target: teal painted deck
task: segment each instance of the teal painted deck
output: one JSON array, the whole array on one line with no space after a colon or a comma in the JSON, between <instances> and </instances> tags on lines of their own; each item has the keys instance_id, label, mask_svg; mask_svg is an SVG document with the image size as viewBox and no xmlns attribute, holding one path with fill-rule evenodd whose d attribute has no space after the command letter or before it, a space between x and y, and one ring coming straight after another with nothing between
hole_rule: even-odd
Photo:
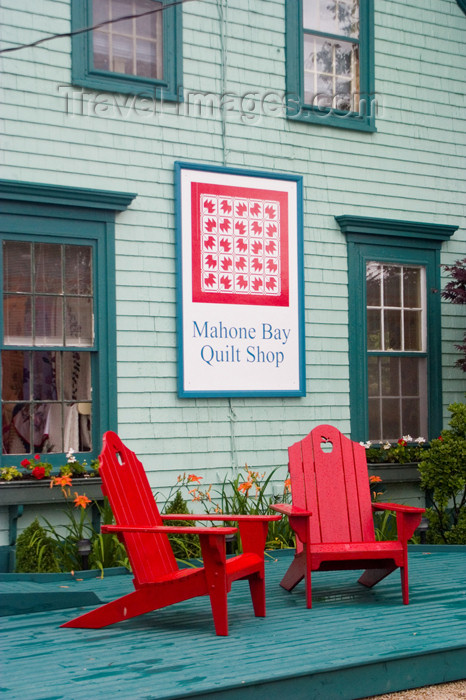
<instances>
[{"instance_id":1,"label":"teal painted deck","mask_svg":"<svg viewBox=\"0 0 466 700\"><path fill-rule=\"evenodd\" d=\"M290 552L280 553L276 560L269 559L266 566L268 615L265 619L253 617L247 582L236 582L230 595L230 636L225 638L215 636L208 598L199 598L101 630L60 629L58 625L79 613L76 608L51 610L47 612L13 615L2 618L2 697L44 700L121 697L164 700L189 697L228 700L251 698L273 700L292 694L293 700L350 699L466 677L466 547L414 547L410 549L410 606L402 606L400 578L396 572L370 591L356 584L357 572L336 572L316 574L313 579L313 610L306 610L303 583L291 595L277 585L290 560ZM81 581L57 581L51 584L18 582L1 584L3 594L23 592L39 596L52 608L51 595L94 593L104 602L133 589L130 575L121 575Z\"/></svg>"}]
</instances>

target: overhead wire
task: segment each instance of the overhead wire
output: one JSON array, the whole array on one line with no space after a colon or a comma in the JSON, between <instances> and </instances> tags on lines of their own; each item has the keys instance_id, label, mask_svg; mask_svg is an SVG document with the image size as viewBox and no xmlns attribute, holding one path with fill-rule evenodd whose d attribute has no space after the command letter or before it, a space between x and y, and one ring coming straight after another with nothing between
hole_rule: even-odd
<instances>
[{"instance_id":1,"label":"overhead wire","mask_svg":"<svg viewBox=\"0 0 466 700\"><path fill-rule=\"evenodd\" d=\"M115 19L107 20L94 25L64 33L51 35L27 44L20 45L3 49L0 49L0 54L17 51L22 49L35 47L41 44L55 39L72 37L81 34L93 31L107 25L136 18L143 17L165 11L166 9L189 2L195 1L193 0L175 0L156 8L141 13L122 16Z\"/></svg>"}]
</instances>

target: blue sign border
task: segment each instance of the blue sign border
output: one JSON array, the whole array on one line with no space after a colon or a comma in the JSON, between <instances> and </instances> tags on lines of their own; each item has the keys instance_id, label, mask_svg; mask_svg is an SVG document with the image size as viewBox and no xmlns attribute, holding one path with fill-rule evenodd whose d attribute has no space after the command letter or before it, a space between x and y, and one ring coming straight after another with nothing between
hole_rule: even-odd
<instances>
[{"instance_id":1,"label":"blue sign border","mask_svg":"<svg viewBox=\"0 0 466 700\"><path fill-rule=\"evenodd\" d=\"M304 266L303 243L303 176L282 173L212 165L180 161L175 161L175 192L176 260L177 312L176 326L177 330L178 360L178 396L182 398L237 397L294 397L306 395L305 348L304 299ZM299 355L299 389L291 390L215 391L188 391L184 389L183 330L183 288L182 265L182 213L181 190L181 175L183 170L193 170L266 179L291 181L296 183L297 197L297 255L298 301Z\"/></svg>"}]
</instances>

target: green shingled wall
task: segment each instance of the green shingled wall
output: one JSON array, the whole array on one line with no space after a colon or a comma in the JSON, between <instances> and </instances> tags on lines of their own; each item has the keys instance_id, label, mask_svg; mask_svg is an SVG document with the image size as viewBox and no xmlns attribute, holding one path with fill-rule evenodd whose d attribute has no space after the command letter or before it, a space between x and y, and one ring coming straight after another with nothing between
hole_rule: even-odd
<instances>
[{"instance_id":1,"label":"green shingled wall","mask_svg":"<svg viewBox=\"0 0 466 700\"><path fill-rule=\"evenodd\" d=\"M65 38L3 56L2 88L2 178L139 193L132 206L116 218L116 251L119 432L151 470L154 486L170 485L183 470L201 472L208 483L233 464L261 468L287 464L286 447L321 422L331 422L349 434L348 306L346 241L333 217L347 214L459 225L460 229L442 249L442 263L449 263L466 255L464 98L466 18L454 0L378 0L375 4L375 82L379 103L376 134L287 121L267 97L267 113L227 111L223 125L219 110L200 116L185 104L158 104L156 113L131 110L131 97L110 94L107 110L92 103L96 93L86 90L82 115L79 88L71 88L70 40ZM307 397L300 398L177 399L175 254L173 165L175 160L302 174L304 186L304 246ZM229 0L227 9L220 0L198 0L183 7L183 70L185 91L263 95L271 90L281 96L285 90L284 1ZM3 0L3 38L6 43L31 42L49 33L70 31L70 2L57 0ZM443 304L443 368L444 414L450 401L464 399L465 375L453 367L456 356L453 344L462 340L464 308Z\"/></svg>"}]
</instances>

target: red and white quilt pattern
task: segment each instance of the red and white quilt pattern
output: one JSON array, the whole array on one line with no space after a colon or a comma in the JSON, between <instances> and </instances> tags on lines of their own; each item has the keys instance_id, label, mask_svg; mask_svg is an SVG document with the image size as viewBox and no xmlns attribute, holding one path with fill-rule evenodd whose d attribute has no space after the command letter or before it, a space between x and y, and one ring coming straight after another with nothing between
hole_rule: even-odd
<instances>
[{"instance_id":1,"label":"red and white quilt pattern","mask_svg":"<svg viewBox=\"0 0 466 700\"><path fill-rule=\"evenodd\" d=\"M236 188L209 187L206 193L200 185L193 194L198 197L194 208L193 234L196 242L193 246L193 301L225 303L283 305L288 304L288 271L287 228L284 224L283 193L265 192Z\"/></svg>"}]
</instances>

